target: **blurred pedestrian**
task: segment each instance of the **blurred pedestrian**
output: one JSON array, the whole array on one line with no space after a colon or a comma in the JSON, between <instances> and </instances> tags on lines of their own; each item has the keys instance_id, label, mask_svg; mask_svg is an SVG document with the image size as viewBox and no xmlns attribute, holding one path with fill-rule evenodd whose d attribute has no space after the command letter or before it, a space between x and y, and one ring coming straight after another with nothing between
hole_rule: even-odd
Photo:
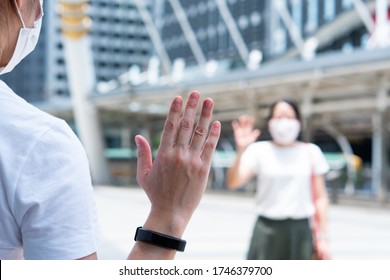
<instances>
[{"instance_id":1,"label":"blurred pedestrian","mask_svg":"<svg viewBox=\"0 0 390 280\"><path fill-rule=\"evenodd\" d=\"M300 113L297 104L290 100L279 100L271 106L268 121L268 127L272 140L255 142L261 133L259 129L254 129L254 118L245 115L232 123L236 145L237 155L233 164L229 169L227 175L227 182L230 189L240 188L257 175L256 213L258 217L254 228L247 259L311 259L313 255L313 239L310 221L317 209L320 218L318 226L320 237L316 250L319 258L329 258L329 251L327 241L327 221L328 199L324 181L324 174L330 169L319 147L314 144L304 143L298 140L301 127ZM311 184L314 184L316 197L314 202ZM312 174L314 179L312 183Z\"/></svg>"},{"instance_id":2,"label":"blurred pedestrian","mask_svg":"<svg viewBox=\"0 0 390 280\"><path fill-rule=\"evenodd\" d=\"M37 109L15 94L4 82L0 82L0 259L96 259L98 246L101 239L97 218L87 158L79 141L66 123ZM129 255L129 259L173 259L177 250L184 251L185 241L180 239L204 192L212 159L220 133L220 123L216 122L209 128L214 102L210 99L205 99L197 126L193 129L200 94L193 91L190 95L182 117L183 101L181 97L174 98L167 117L158 152L153 162L150 146L142 136L136 136L135 141L138 149L137 179L151 201L151 210L143 226L136 230L136 242ZM0 76L13 70L16 65L34 49L39 37L43 12L43 0L0 0ZM20 75L19 80L23 82L24 77Z\"/></svg>"}]
</instances>

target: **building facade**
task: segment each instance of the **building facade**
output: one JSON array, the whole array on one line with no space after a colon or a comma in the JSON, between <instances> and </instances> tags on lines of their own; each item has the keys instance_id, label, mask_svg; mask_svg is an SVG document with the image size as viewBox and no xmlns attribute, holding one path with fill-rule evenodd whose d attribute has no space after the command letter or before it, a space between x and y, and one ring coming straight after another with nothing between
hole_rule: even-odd
<instances>
[{"instance_id":1,"label":"building facade","mask_svg":"<svg viewBox=\"0 0 390 280\"><path fill-rule=\"evenodd\" d=\"M226 0L229 11L239 32L249 51L258 50L262 52L263 63L285 54L289 50L294 47L294 43L289 33L288 27L275 7L279 1L263 0ZM237 48L217 4L218 1L212 0L193 1L189 0L180 0L181 5L191 26L201 48L207 60L214 60L229 59L234 67L242 64ZM292 21L303 39L314 35L327 25L335 20L338 16L354 9L353 0L287 0L285 2ZM160 6L160 14L155 23L161 31L161 36L171 59L185 58L187 66L196 63L193 53L178 20L170 0L158 1ZM340 38L320 47L317 52L348 50L359 48L366 46L368 38L367 32L362 25Z\"/></svg>"}]
</instances>

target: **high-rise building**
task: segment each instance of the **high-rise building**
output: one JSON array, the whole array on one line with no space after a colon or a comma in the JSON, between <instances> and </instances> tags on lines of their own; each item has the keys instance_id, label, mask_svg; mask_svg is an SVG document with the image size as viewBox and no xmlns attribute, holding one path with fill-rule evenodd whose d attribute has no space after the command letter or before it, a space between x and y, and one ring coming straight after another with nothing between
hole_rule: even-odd
<instances>
[{"instance_id":1,"label":"high-rise building","mask_svg":"<svg viewBox=\"0 0 390 280\"><path fill-rule=\"evenodd\" d=\"M138 13L132 1L118 0L91 0L89 13L93 21L91 33L91 40L97 77L97 81L108 81L127 71L133 65L137 65L143 68L147 65L152 49L146 30ZM20 64L13 72L2 77L13 90L30 102L36 102L43 101L52 96L65 96L69 95L63 47L63 40L61 35L60 20L57 12L58 0L44 2L45 15L43 19L43 26L39 43L35 51Z\"/></svg>"},{"instance_id":2,"label":"high-rise building","mask_svg":"<svg viewBox=\"0 0 390 280\"><path fill-rule=\"evenodd\" d=\"M215 59L219 60L227 57L233 59L239 60L238 54L233 41L219 11L215 0L203 1L189 1L185 0L180 2L185 12L189 22L205 55L208 60ZM266 43L263 39L265 31L265 25L261 22L267 19L268 15L266 12L266 1L249 0L245 1L229 0L227 3L233 16L240 25L245 42L252 48L262 49ZM160 16L157 21L157 25L160 29L163 40L171 59L182 58L186 58L186 63L191 64L195 62L194 56L178 21L172 6L168 0L164 0L160 2L161 10Z\"/></svg>"},{"instance_id":3,"label":"high-rise building","mask_svg":"<svg viewBox=\"0 0 390 280\"><path fill-rule=\"evenodd\" d=\"M262 52L262 58L264 62L285 54L289 50L295 46L288 27L275 6L282 1L260 0L225 0L228 10L249 52L254 49ZM184 11L203 53L207 60L218 60L227 59L231 61L233 68L243 64L238 50L216 0L204 0L198 1L182 0L178 2ZM301 38L309 38L331 23L341 14L345 14L354 8L353 0L286 0L286 9ZM184 58L187 65L193 65L196 61L170 0L163 0L159 3L161 12L156 22L161 31L161 35L168 53L171 59ZM366 29L360 25L338 39L320 47L317 51L322 52L332 50L347 50L355 48L359 48L367 42L368 36Z\"/></svg>"}]
</instances>

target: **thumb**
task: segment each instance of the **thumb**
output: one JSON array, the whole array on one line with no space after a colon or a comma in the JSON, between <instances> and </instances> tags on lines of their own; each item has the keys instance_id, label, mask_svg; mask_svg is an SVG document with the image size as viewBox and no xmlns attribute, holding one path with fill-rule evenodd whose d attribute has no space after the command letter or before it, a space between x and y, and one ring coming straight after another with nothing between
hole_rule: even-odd
<instances>
[{"instance_id":1,"label":"thumb","mask_svg":"<svg viewBox=\"0 0 390 280\"><path fill-rule=\"evenodd\" d=\"M140 185L143 185L144 180L147 174L152 167L152 157L151 150L150 146L145 138L139 135L135 136L135 140L137 147L138 152L137 165L137 180Z\"/></svg>"},{"instance_id":2,"label":"thumb","mask_svg":"<svg viewBox=\"0 0 390 280\"><path fill-rule=\"evenodd\" d=\"M256 129L253 131L253 135L256 140L261 134L261 131L258 129Z\"/></svg>"}]
</instances>

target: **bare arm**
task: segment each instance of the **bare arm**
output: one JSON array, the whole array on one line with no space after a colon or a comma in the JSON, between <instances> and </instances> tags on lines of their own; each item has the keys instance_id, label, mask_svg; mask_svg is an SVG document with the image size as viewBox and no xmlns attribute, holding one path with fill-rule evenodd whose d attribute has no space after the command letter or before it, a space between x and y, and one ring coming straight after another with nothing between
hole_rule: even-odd
<instances>
[{"instance_id":1,"label":"bare arm","mask_svg":"<svg viewBox=\"0 0 390 280\"><path fill-rule=\"evenodd\" d=\"M232 190L237 189L241 186L248 182L254 175L254 174L251 170L240 168L241 158L243 151L237 151L237 155L231 167L228 169L227 174L227 187Z\"/></svg>"},{"instance_id":2,"label":"bare arm","mask_svg":"<svg viewBox=\"0 0 390 280\"><path fill-rule=\"evenodd\" d=\"M327 191L325 186L324 177L322 176L316 176L316 184L315 182L317 196L316 203L316 209L318 210L319 214L320 232L322 237L327 237L328 231L328 226L327 222L328 218L328 213L329 201Z\"/></svg>"},{"instance_id":3,"label":"bare arm","mask_svg":"<svg viewBox=\"0 0 390 280\"><path fill-rule=\"evenodd\" d=\"M232 127L234 132L235 144L236 142L237 155L232 165L227 172L227 185L229 189L236 189L249 181L254 175L252 171L247 169L241 168L241 157L243 153L247 146L255 141L259 136L261 132L257 129L254 129L254 121L253 117L245 116L241 116L238 121L232 121Z\"/></svg>"},{"instance_id":4,"label":"bare arm","mask_svg":"<svg viewBox=\"0 0 390 280\"><path fill-rule=\"evenodd\" d=\"M148 217L143 227L148 229L179 238L181 238L193 214L196 209L205 190L211 165L212 158L219 138L221 127L220 122L213 122L208 136L208 131L213 109L213 102L210 98L204 101L199 120L194 130L196 111L201 95L197 92L191 92L182 119L181 115L183 103L181 97L176 97L172 103L163 132L160 146L155 159L153 163L150 146L142 136L137 136L136 141L138 149L137 180L146 193L151 203L151 209ZM159 247L138 241L133 248L128 257L130 259L171 259L175 257L176 251Z\"/></svg>"},{"instance_id":5,"label":"bare arm","mask_svg":"<svg viewBox=\"0 0 390 280\"><path fill-rule=\"evenodd\" d=\"M137 135L135 140L138 147L137 180L146 193L151 203L151 209L148 217L143 226L145 228L178 238L181 238L192 216L198 205L205 190L211 165L212 158L220 135L221 126L220 122L213 122L209 133L209 126L213 109L213 99L204 99L201 115L195 129L193 129L195 121L197 107L200 99L200 93L192 92L189 97L183 116L181 117L183 102L181 97L176 97L173 101L166 120L159 149L153 162L151 149L146 139ZM128 259L173 259L176 254L175 250L162 248L145 242L137 241L129 254ZM98 254L94 253L81 259L96 259Z\"/></svg>"},{"instance_id":6,"label":"bare arm","mask_svg":"<svg viewBox=\"0 0 390 280\"><path fill-rule=\"evenodd\" d=\"M318 212L319 218L319 247L318 249L320 254L324 255L324 259L329 259L330 255L328 244L328 215L329 201L327 192L324 179L324 176L316 176L315 180L316 196L316 208Z\"/></svg>"}]
</instances>

